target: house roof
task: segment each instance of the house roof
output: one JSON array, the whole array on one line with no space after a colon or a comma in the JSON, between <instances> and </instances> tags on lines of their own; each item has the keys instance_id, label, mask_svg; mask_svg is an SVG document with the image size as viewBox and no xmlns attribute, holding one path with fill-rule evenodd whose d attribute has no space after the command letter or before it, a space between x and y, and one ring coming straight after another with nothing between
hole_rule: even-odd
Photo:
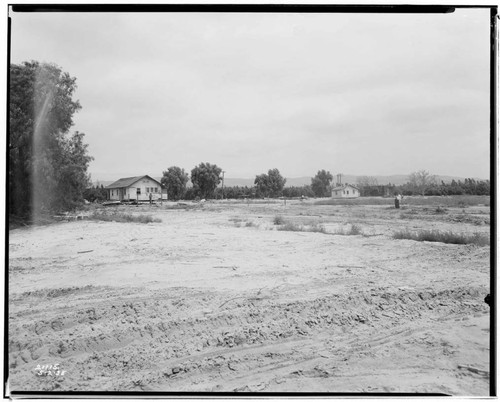
<instances>
[{"instance_id":1,"label":"house roof","mask_svg":"<svg viewBox=\"0 0 500 402\"><path fill-rule=\"evenodd\" d=\"M338 190L342 190L346 188L346 187L350 187L355 189L358 190L360 189L356 186L349 184L343 184L345 185L338 186L334 188L332 188L332 191Z\"/></svg>"},{"instance_id":2,"label":"house roof","mask_svg":"<svg viewBox=\"0 0 500 402\"><path fill-rule=\"evenodd\" d=\"M140 180L144 178L148 178L156 182L161 185L161 183L156 180L148 175L144 175L142 176L130 177L126 178L122 178L114 182L106 187L108 189L121 188L128 187Z\"/></svg>"}]
</instances>

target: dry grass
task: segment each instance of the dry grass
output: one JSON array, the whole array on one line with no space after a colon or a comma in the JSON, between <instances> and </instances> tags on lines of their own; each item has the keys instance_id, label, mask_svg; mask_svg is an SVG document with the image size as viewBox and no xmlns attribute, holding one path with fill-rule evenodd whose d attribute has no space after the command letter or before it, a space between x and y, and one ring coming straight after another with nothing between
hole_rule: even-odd
<instances>
[{"instance_id":1,"label":"dry grass","mask_svg":"<svg viewBox=\"0 0 500 402\"><path fill-rule=\"evenodd\" d=\"M333 234L340 235L363 235L362 230L360 226L355 224L351 224L348 230L343 228L337 229L335 233Z\"/></svg>"},{"instance_id":2,"label":"dry grass","mask_svg":"<svg viewBox=\"0 0 500 402\"><path fill-rule=\"evenodd\" d=\"M325 227L321 224L317 222L312 222L305 224L301 224L284 219L280 214L274 218L273 223L278 226L277 230L280 231L308 232L323 233L327 233Z\"/></svg>"},{"instance_id":3,"label":"dry grass","mask_svg":"<svg viewBox=\"0 0 500 402\"><path fill-rule=\"evenodd\" d=\"M490 196L463 195L461 196L405 196L403 199L402 205L407 206L434 206L463 208L465 207L483 205L490 206ZM391 197L360 197L355 199L326 199L314 202L314 205L342 205L346 206L365 205L387 205L394 208L394 199Z\"/></svg>"},{"instance_id":4,"label":"dry grass","mask_svg":"<svg viewBox=\"0 0 500 402\"><path fill-rule=\"evenodd\" d=\"M291 222L288 222L283 225L279 226L277 230L282 231L289 231L304 232L327 233L323 225L319 224L306 225L302 225Z\"/></svg>"},{"instance_id":5,"label":"dry grass","mask_svg":"<svg viewBox=\"0 0 500 402\"><path fill-rule=\"evenodd\" d=\"M162 220L158 218L154 218L150 215L134 215L125 213L115 212L111 213L94 211L95 212L88 216L90 220L104 221L125 222L150 223L158 223Z\"/></svg>"},{"instance_id":6,"label":"dry grass","mask_svg":"<svg viewBox=\"0 0 500 402\"><path fill-rule=\"evenodd\" d=\"M470 234L456 233L449 231L443 232L436 230L423 230L416 232L410 232L408 229L393 233L393 239L405 239L419 241L439 242L451 244L474 244L480 246L486 246L490 245L490 237L486 234L478 233Z\"/></svg>"}]
</instances>

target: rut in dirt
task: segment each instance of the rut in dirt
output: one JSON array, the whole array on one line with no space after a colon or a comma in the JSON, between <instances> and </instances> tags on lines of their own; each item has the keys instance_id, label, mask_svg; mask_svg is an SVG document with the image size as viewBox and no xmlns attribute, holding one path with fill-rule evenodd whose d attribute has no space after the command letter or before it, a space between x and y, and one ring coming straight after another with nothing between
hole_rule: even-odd
<instances>
[{"instance_id":1,"label":"rut in dirt","mask_svg":"<svg viewBox=\"0 0 500 402\"><path fill-rule=\"evenodd\" d=\"M225 375L228 379L242 377L243 373L269 370L282 376L293 375L293 366L316 359L334 358L342 359L354 352L361 353L366 346L355 346L357 331L372 331L369 348L373 349L389 342L390 336L404 336L408 330L401 329L409 321L422 321L422 329L433 322L455 314L472 315L487 308L483 301L485 289L461 287L437 292L426 290L399 290L395 292L358 292L347 295L334 295L303 301L286 300L286 295L279 297L256 297L255 292L233 298L218 294L181 289L155 292L150 298L132 292L125 298L108 298L110 289L94 289L93 299L100 302L81 301L77 309L60 309L49 317L34 310L30 313L10 317L9 366L14 378L29 379L36 364L60 363L70 374L61 379L43 382L35 381L11 385L23 387L30 384L35 390L39 388L69 390L91 387L120 390L135 389L173 389L188 377L204 386L206 377ZM34 303L43 311L48 305L43 293L14 298L15 304ZM52 302L69 295L69 290L49 291ZM306 367L300 375L317 374L321 371ZM73 289L74 295L85 294L92 289ZM342 343L332 344L332 339L348 339ZM301 347L294 348L294 341ZM390 334L378 337L378 333Z\"/></svg>"}]
</instances>

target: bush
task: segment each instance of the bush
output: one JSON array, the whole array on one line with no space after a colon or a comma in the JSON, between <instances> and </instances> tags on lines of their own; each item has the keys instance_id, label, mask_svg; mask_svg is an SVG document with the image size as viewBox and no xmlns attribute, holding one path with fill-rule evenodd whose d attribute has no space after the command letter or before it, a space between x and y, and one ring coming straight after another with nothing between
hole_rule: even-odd
<instances>
[{"instance_id":1,"label":"bush","mask_svg":"<svg viewBox=\"0 0 500 402\"><path fill-rule=\"evenodd\" d=\"M94 220L104 221L127 222L147 223L151 223L155 222L157 223L162 221L158 218L154 218L150 215L136 215L121 213L116 212L109 214L105 212L99 212L97 211L89 215L89 219Z\"/></svg>"},{"instance_id":2,"label":"bush","mask_svg":"<svg viewBox=\"0 0 500 402\"><path fill-rule=\"evenodd\" d=\"M321 224L317 222L309 222L305 224L299 224L295 222L291 222L284 219L281 215L277 215L274 219L274 224L279 226L276 230L283 231L290 231L309 232L313 232L326 233L325 227Z\"/></svg>"},{"instance_id":3,"label":"bush","mask_svg":"<svg viewBox=\"0 0 500 402\"><path fill-rule=\"evenodd\" d=\"M468 234L456 233L450 232L452 231L443 232L436 230L424 230L417 232L411 232L407 229L405 230L396 232L392 235L394 239L405 239L419 241L439 242L451 244L474 244L480 246L485 246L490 245L490 239L488 235L480 233Z\"/></svg>"},{"instance_id":4,"label":"bush","mask_svg":"<svg viewBox=\"0 0 500 402\"><path fill-rule=\"evenodd\" d=\"M273 221L274 225L282 225L286 222L285 221L283 217L284 216L278 215L276 216L275 216Z\"/></svg>"},{"instance_id":5,"label":"bush","mask_svg":"<svg viewBox=\"0 0 500 402\"><path fill-rule=\"evenodd\" d=\"M326 233L326 231L323 225L316 223L309 225L300 225L292 222L288 222L277 228L279 229L276 230L283 231L290 231L307 232Z\"/></svg>"},{"instance_id":6,"label":"bush","mask_svg":"<svg viewBox=\"0 0 500 402\"><path fill-rule=\"evenodd\" d=\"M283 224L276 230L283 231L304 231L302 226L292 222L288 222Z\"/></svg>"},{"instance_id":7,"label":"bush","mask_svg":"<svg viewBox=\"0 0 500 402\"><path fill-rule=\"evenodd\" d=\"M435 211L436 214L445 214L447 213L447 209L444 208L440 206L438 206Z\"/></svg>"},{"instance_id":8,"label":"bush","mask_svg":"<svg viewBox=\"0 0 500 402\"><path fill-rule=\"evenodd\" d=\"M335 234L340 235L361 235L362 233L361 227L360 226L355 224L351 224L350 228L348 230L344 230L343 228L338 229L335 233Z\"/></svg>"}]
</instances>

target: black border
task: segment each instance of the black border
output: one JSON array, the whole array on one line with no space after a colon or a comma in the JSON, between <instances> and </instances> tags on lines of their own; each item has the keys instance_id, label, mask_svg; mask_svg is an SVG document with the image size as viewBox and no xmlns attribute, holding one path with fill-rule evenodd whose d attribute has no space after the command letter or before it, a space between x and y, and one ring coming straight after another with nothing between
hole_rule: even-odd
<instances>
[{"instance_id":1,"label":"black border","mask_svg":"<svg viewBox=\"0 0 500 402\"><path fill-rule=\"evenodd\" d=\"M6 149L6 168L5 173L6 177L5 190L5 231L4 284L4 310L3 357L3 394L5 398L9 364L8 363L8 332L9 302L8 290L9 288L9 274L8 270L9 264L9 248L8 244L9 234L9 201L10 197L9 188L9 177L10 155L9 147L10 133L9 107L10 101L10 73L11 51L11 18L9 17L7 21L7 67L6 65L7 77L6 85L7 91L6 116L6 135L5 139Z\"/></svg>"},{"instance_id":2,"label":"black border","mask_svg":"<svg viewBox=\"0 0 500 402\"><path fill-rule=\"evenodd\" d=\"M445 5L354 5L306 4L91 4L21 4L12 4L12 11L17 12L131 12L135 13L150 12L200 12L223 13L229 12L234 13L348 13L431 13L453 13L456 7Z\"/></svg>"},{"instance_id":3,"label":"black border","mask_svg":"<svg viewBox=\"0 0 500 402\"><path fill-rule=\"evenodd\" d=\"M497 350L496 339L497 335L496 318L496 269L497 265L496 250L497 241L496 224L496 218L497 184L496 180L497 176L497 170L496 166L497 156L497 88L497 75L498 62L497 64L498 28L497 22L498 14L498 7L490 9L491 26L490 27L490 182L491 186L490 203L490 218L493 224L490 228L490 261L490 295L492 295L492 300L490 308L490 396L497 396L497 389L496 354Z\"/></svg>"},{"instance_id":4,"label":"black border","mask_svg":"<svg viewBox=\"0 0 500 402\"><path fill-rule=\"evenodd\" d=\"M54 12L103 12L155 13L164 12L172 13L179 12L239 13L385 13L414 14L437 13L452 13L457 9L490 9L490 182L492 190L490 194L490 214L491 218L490 231L492 245L490 249L490 292L492 299L490 310L490 397L497 396L496 345L496 248L497 236L496 231L497 149L497 104L496 100L497 90L497 27L498 5L379 5L283 4L6 4L14 12L32 13L37 12L49 13ZM276 393L260 392L149 392L74 391L54 392L32 391L12 391L6 396L6 386L8 378L8 280L9 188L8 183L9 161L9 136L6 134L6 167L5 254L4 321L4 352L3 367L4 371L3 394L4 399L11 397L39 398L62 397L80 398L91 397L109 397L148 398L171 397L197 398L202 397L211 398L258 397L332 397L337 396L362 397L435 397L448 395L437 393L349 393L301 392L297 393L285 392ZM9 133L10 67L12 21L9 15L7 21L7 84L6 133Z\"/></svg>"}]
</instances>

